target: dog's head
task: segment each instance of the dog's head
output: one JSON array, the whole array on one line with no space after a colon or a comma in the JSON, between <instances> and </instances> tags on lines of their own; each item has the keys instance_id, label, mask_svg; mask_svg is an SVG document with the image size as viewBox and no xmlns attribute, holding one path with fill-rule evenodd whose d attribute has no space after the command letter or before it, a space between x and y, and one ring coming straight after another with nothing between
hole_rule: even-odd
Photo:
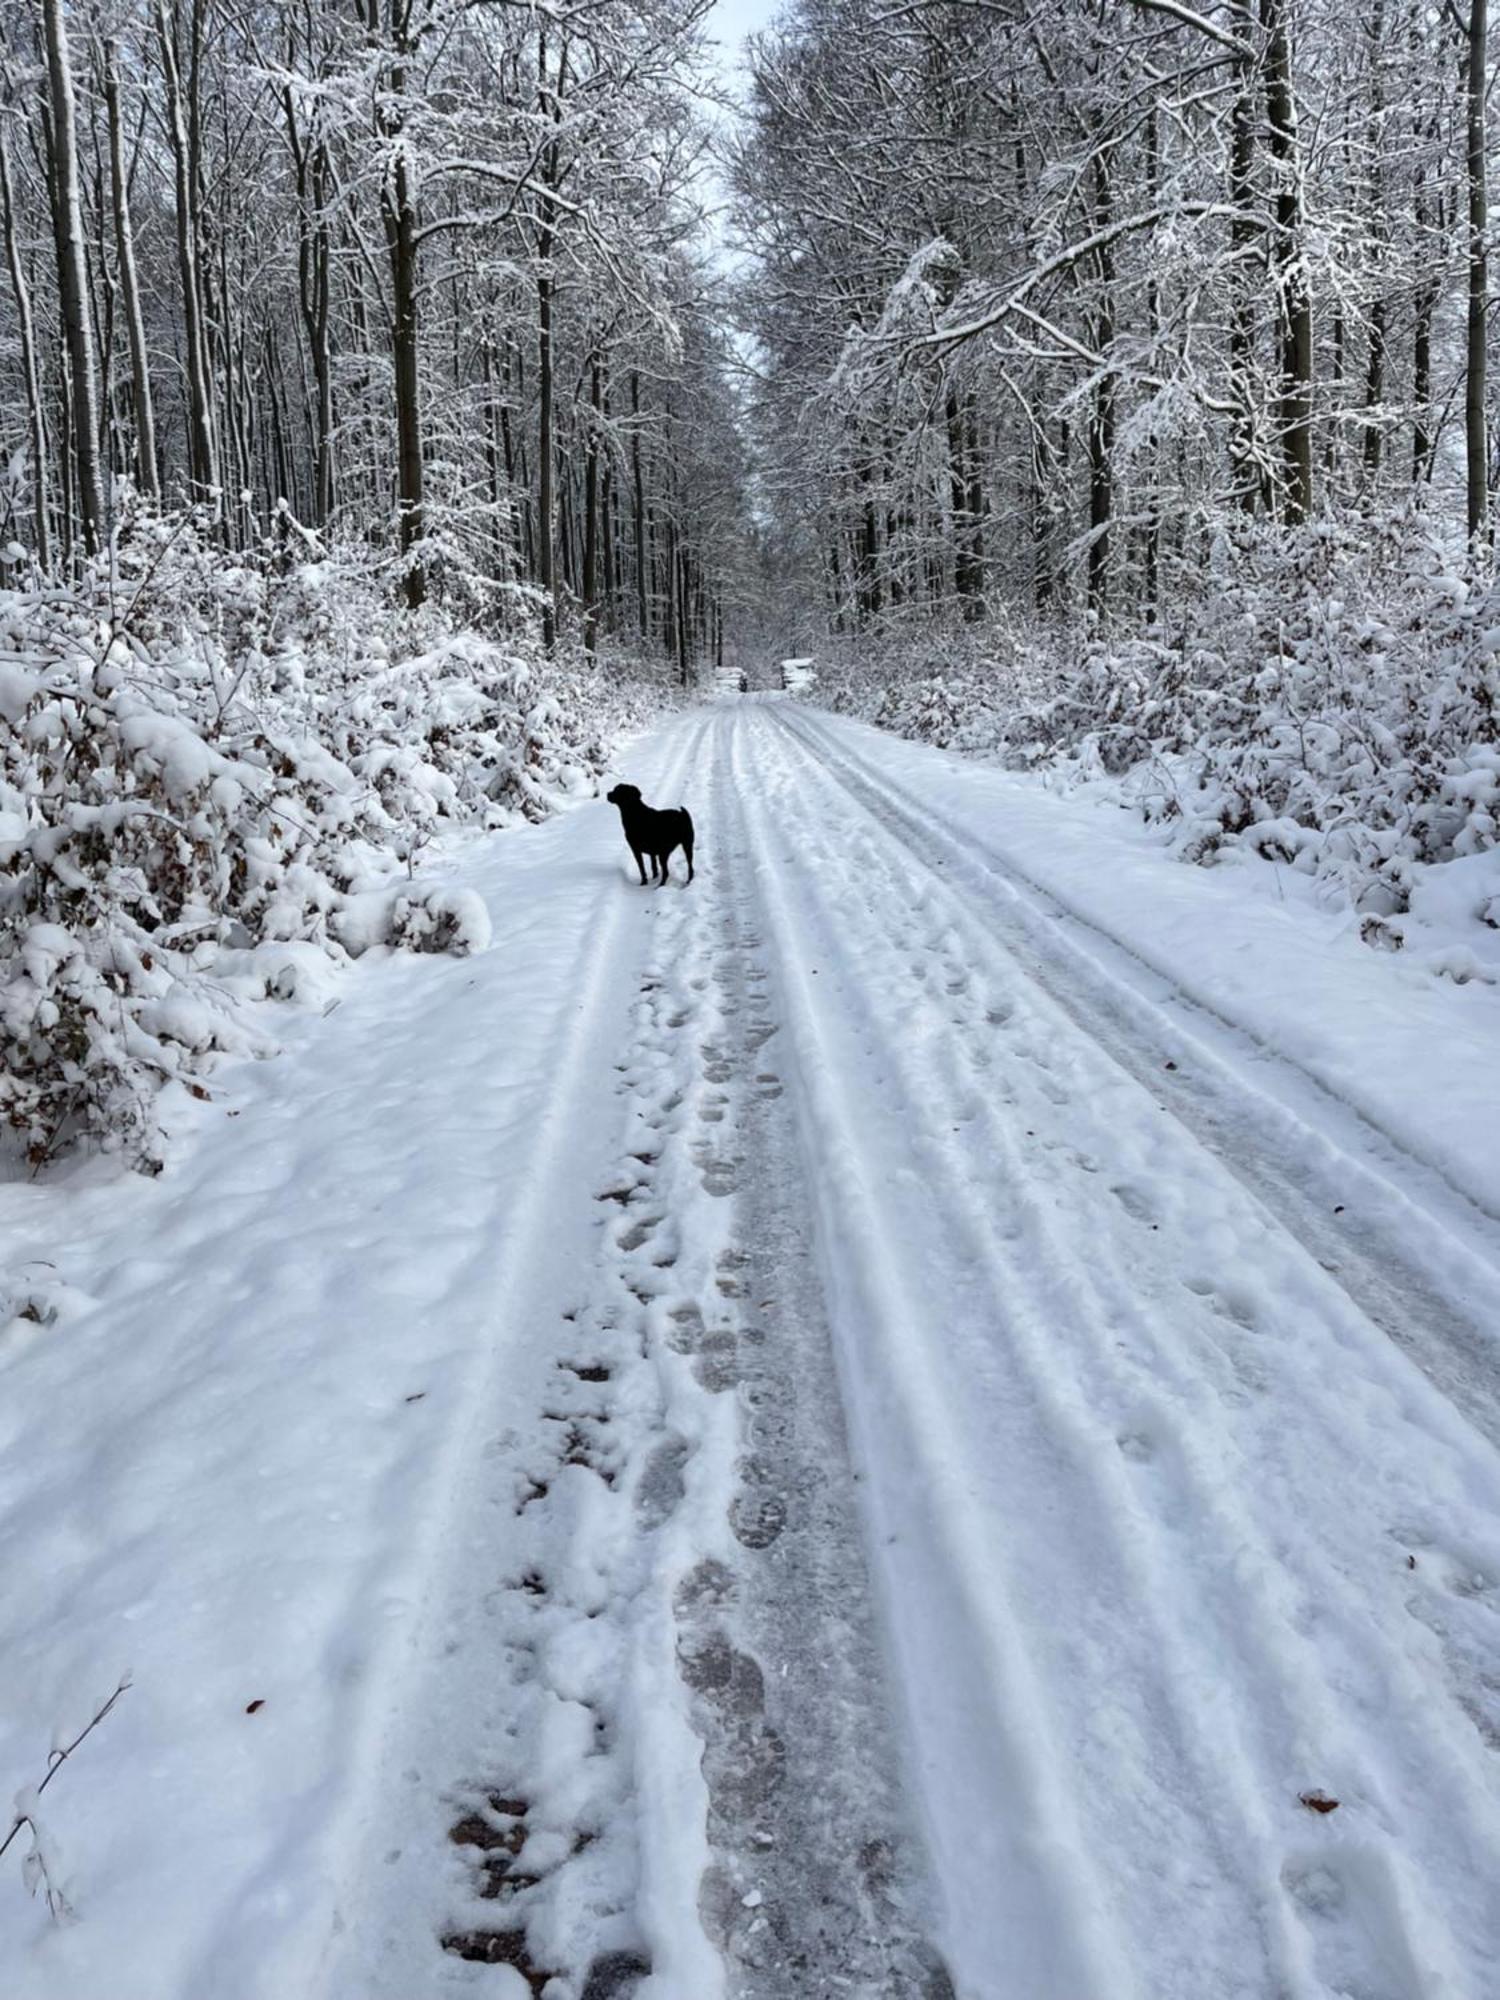
<instances>
[{"instance_id":1,"label":"dog's head","mask_svg":"<svg viewBox=\"0 0 1500 2000\"><path fill-rule=\"evenodd\" d=\"M639 805L641 801L641 793L637 787L622 783L614 787L607 795L607 802L620 807Z\"/></svg>"}]
</instances>

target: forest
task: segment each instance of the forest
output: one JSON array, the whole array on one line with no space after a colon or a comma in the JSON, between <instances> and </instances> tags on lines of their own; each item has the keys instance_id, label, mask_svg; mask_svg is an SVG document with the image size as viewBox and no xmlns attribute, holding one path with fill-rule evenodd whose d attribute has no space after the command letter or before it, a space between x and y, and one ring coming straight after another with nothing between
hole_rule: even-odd
<instances>
[{"instance_id":1,"label":"forest","mask_svg":"<svg viewBox=\"0 0 1500 2000\"><path fill-rule=\"evenodd\" d=\"M1398 946L1415 867L1492 845L1496 791L1492 506L1498 433L1489 381L1488 13L1412 0L1061 0L797 0L750 41L737 76L715 67L709 0L360 0L27 0L6 16L0 113L0 446L0 867L5 1115L36 1162L93 1128L149 1157L150 1095L242 1031L193 992L204 971L289 995L288 948L462 942L465 925L402 883L441 826L537 815L602 769L618 728L733 671L768 685L778 651L817 655L823 699L909 734L1020 765L1109 774L1198 861L1238 841L1333 882L1358 903L1372 941Z\"/></svg>"},{"instance_id":2,"label":"forest","mask_svg":"<svg viewBox=\"0 0 1500 2000\"><path fill-rule=\"evenodd\" d=\"M15 2000L1476 2000L1500 1993L1500 440L1489 0L0 0L0 1800L0 1995Z\"/></svg>"}]
</instances>

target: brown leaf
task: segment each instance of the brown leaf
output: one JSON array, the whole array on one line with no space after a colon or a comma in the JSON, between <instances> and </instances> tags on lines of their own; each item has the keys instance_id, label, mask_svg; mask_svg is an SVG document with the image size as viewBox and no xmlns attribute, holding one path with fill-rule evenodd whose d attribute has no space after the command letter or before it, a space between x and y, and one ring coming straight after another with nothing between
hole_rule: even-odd
<instances>
[{"instance_id":1,"label":"brown leaf","mask_svg":"<svg viewBox=\"0 0 1500 2000\"><path fill-rule=\"evenodd\" d=\"M1309 1810L1325 1815L1339 1809L1340 1801L1330 1797L1321 1791L1309 1791L1299 1795L1300 1802Z\"/></svg>"},{"instance_id":2,"label":"brown leaf","mask_svg":"<svg viewBox=\"0 0 1500 2000\"><path fill-rule=\"evenodd\" d=\"M263 1698L257 1698L248 1703L245 1710L246 1715L253 1715L259 1711L265 1704Z\"/></svg>"}]
</instances>

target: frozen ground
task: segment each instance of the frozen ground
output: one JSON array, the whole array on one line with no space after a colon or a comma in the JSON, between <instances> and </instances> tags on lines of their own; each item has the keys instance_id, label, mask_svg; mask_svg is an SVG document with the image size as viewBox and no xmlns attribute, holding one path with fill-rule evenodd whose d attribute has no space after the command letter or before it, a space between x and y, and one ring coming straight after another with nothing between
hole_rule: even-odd
<instances>
[{"instance_id":1,"label":"frozen ground","mask_svg":"<svg viewBox=\"0 0 1500 2000\"><path fill-rule=\"evenodd\" d=\"M425 2000L444 1994L635 2000L1484 2000L1500 1989L1500 997L1369 950L1313 906L1254 894L1250 872L1184 869L1122 816L776 701L723 701L636 747L626 775L698 820L698 881L643 893L603 804L472 849L454 877L489 903L495 944L475 960L362 962L334 1013L300 1020L284 1058L224 1071L160 1180L0 1186L0 1269L18 1314L0 1332L0 1779L30 1782L129 1667L134 1683L40 1803L77 1921L57 1927L22 1889L19 1839L0 1866L0 1988L10 2000Z\"/></svg>"}]
</instances>

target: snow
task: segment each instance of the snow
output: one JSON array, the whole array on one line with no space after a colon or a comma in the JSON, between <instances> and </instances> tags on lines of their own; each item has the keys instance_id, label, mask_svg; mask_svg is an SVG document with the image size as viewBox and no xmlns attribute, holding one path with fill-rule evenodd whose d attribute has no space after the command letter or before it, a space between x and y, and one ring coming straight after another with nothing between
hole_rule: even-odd
<instances>
[{"instance_id":1,"label":"snow","mask_svg":"<svg viewBox=\"0 0 1500 2000\"><path fill-rule=\"evenodd\" d=\"M1306 880L1237 856L1209 871L1172 865L1168 834L1123 814L1110 792L1058 798L1034 780L968 765L855 725L844 725L862 754L909 792L925 797L941 784L940 814L987 855L1020 874L1017 889L1043 922L1056 920L1082 953L1127 971L1155 1002L1163 978L1171 981L1171 1005L1240 1029L1264 1056L1289 1059L1333 1096L1439 1169L1489 1214L1500 1216L1500 1068L1492 1055L1500 1032L1500 993L1481 981L1459 995L1441 990L1432 974L1452 968L1473 933L1472 910L1486 892L1500 892L1500 850L1428 870L1412 913L1429 948L1386 959L1361 945L1358 914L1322 903Z\"/></svg>"},{"instance_id":2,"label":"snow","mask_svg":"<svg viewBox=\"0 0 1500 2000\"><path fill-rule=\"evenodd\" d=\"M1373 952L1309 878L1248 853L1196 870L1118 806L888 737L790 701L732 698L673 721L617 766L651 798L686 799L702 833L698 880L642 892L604 803L430 853L421 885L383 885L352 970L306 939L221 945L220 974L282 997L274 1061L221 1061L210 1099L168 1086L166 1168L148 1181L95 1158L0 1188L0 1519L9 1587L0 1611L0 1773L30 1786L129 1670L133 1683L40 1800L48 1879L78 1915L60 1926L0 1868L6 2000L396 2000L445 1993L607 1990L647 2000L783 2000L794 1990L989 2000L1288 1995L1463 2000L1495 1989L1500 1949L1495 1600L1500 1587L1499 991L1463 968L1455 914L1500 891L1484 853L1428 871L1402 953ZM390 895L464 954L389 950ZM525 1958L487 1964L439 1947L506 1935ZM40 974L73 940L55 925L28 940Z\"/></svg>"},{"instance_id":3,"label":"snow","mask_svg":"<svg viewBox=\"0 0 1500 2000\"><path fill-rule=\"evenodd\" d=\"M1327 903L1359 911L1371 942L1393 951L1409 943L1407 912L1451 860L1494 850L1496 830L1495 671L1488 640L1496 604L1494 583L1473 580L1448 524L1406 515L1374 534L1369 521L1325 521L1272 548L1241 523L1215 536L1210 562L1196 577L1192 602L1141 633L1104 625L1082 642L1013 613L958 626L899 621L881 633L848 632L832 642L818 682L826 704L920 741L1044 774L1057 786L1116 801L1169 833L1183 859L1208 866L1255 851L1313 882ZM1476 907L1464 943L1483 957L1493 942Z\"/></svg>"},{"instance_id":4,"label":"snow","mask_svg":"<svg viewBox=\"0 0 1500 2000\"><path fill-rule=\"evenodd\" d=\"M156 1183L78 1173L56 1185L3 1188L4 1267L56 1273L78 1303L47 1343L20 1319L3 1336L11 1365L0 1488L10 1577L2 1650L9 1666L0 1767L21 1773L42 1759L55 1712L134 1665L136 1686L50 1793L86 1922L54 1935L19 1895L2 1910L8 1959L29 1939L25 1972L7 1993L240 1994L308 1991L358 1819L358 1793L432 1589L446 1437L476 1420L475 1377L530 1331L496 1307L519 1210L548 1242L531 1141L556 1088L558 1037L589 981L600 916L621 927L614 838L597 808L583 849L571 824L495 847L445 906L478 930L477 904L496 917L494 946L469 960L411 961L386 956L331 1015L286 1023L289 1053L252 1072L241 1069L214 1104L177 1106L192 1149ZM586 1515L545 1535L585 1560L591 1537ZM513 1483L536 1444L519 1437L495 1479ZM559 1791L576 1781L578 1758L556 1742ZM631 941L623 940L607 991L630 979ZM489 1422L504 1425L504 1390Z\"/></svg>"},{"instance_id":5,"label":"snow","mask_svg":"<svg viewBox=\"0 0 1500 2000\"><path fill-rule=\"evenodd\" d=\"M254 966L244 992L228 978L228 961L247 944L322 946L335 964L379 945L465 954L485 947L486 923L473 896L437 902L424 870L439 833L535 820L588 793L615 736L659 707L663 688L646 663L612 660L603 673L565 648L549 657L524 619L502 638L456 629L442 608L405 621L356 562L291 568L266 554L229 565L199 546L194 522L133 516L65 590L0 590L0 702L11 724L0 744L0 1124L35 1167L84 1141L116 1150L146 1173L161 1167L155 1097L175 1081L208 1090L217 1055L263 1051L264 1032L239 1003L267 991ZM47 921L72 939L42 975L23 950L26 928ZM250 628L272 637L268 650L246 639Z\"/></svg>"}]
</instances>

